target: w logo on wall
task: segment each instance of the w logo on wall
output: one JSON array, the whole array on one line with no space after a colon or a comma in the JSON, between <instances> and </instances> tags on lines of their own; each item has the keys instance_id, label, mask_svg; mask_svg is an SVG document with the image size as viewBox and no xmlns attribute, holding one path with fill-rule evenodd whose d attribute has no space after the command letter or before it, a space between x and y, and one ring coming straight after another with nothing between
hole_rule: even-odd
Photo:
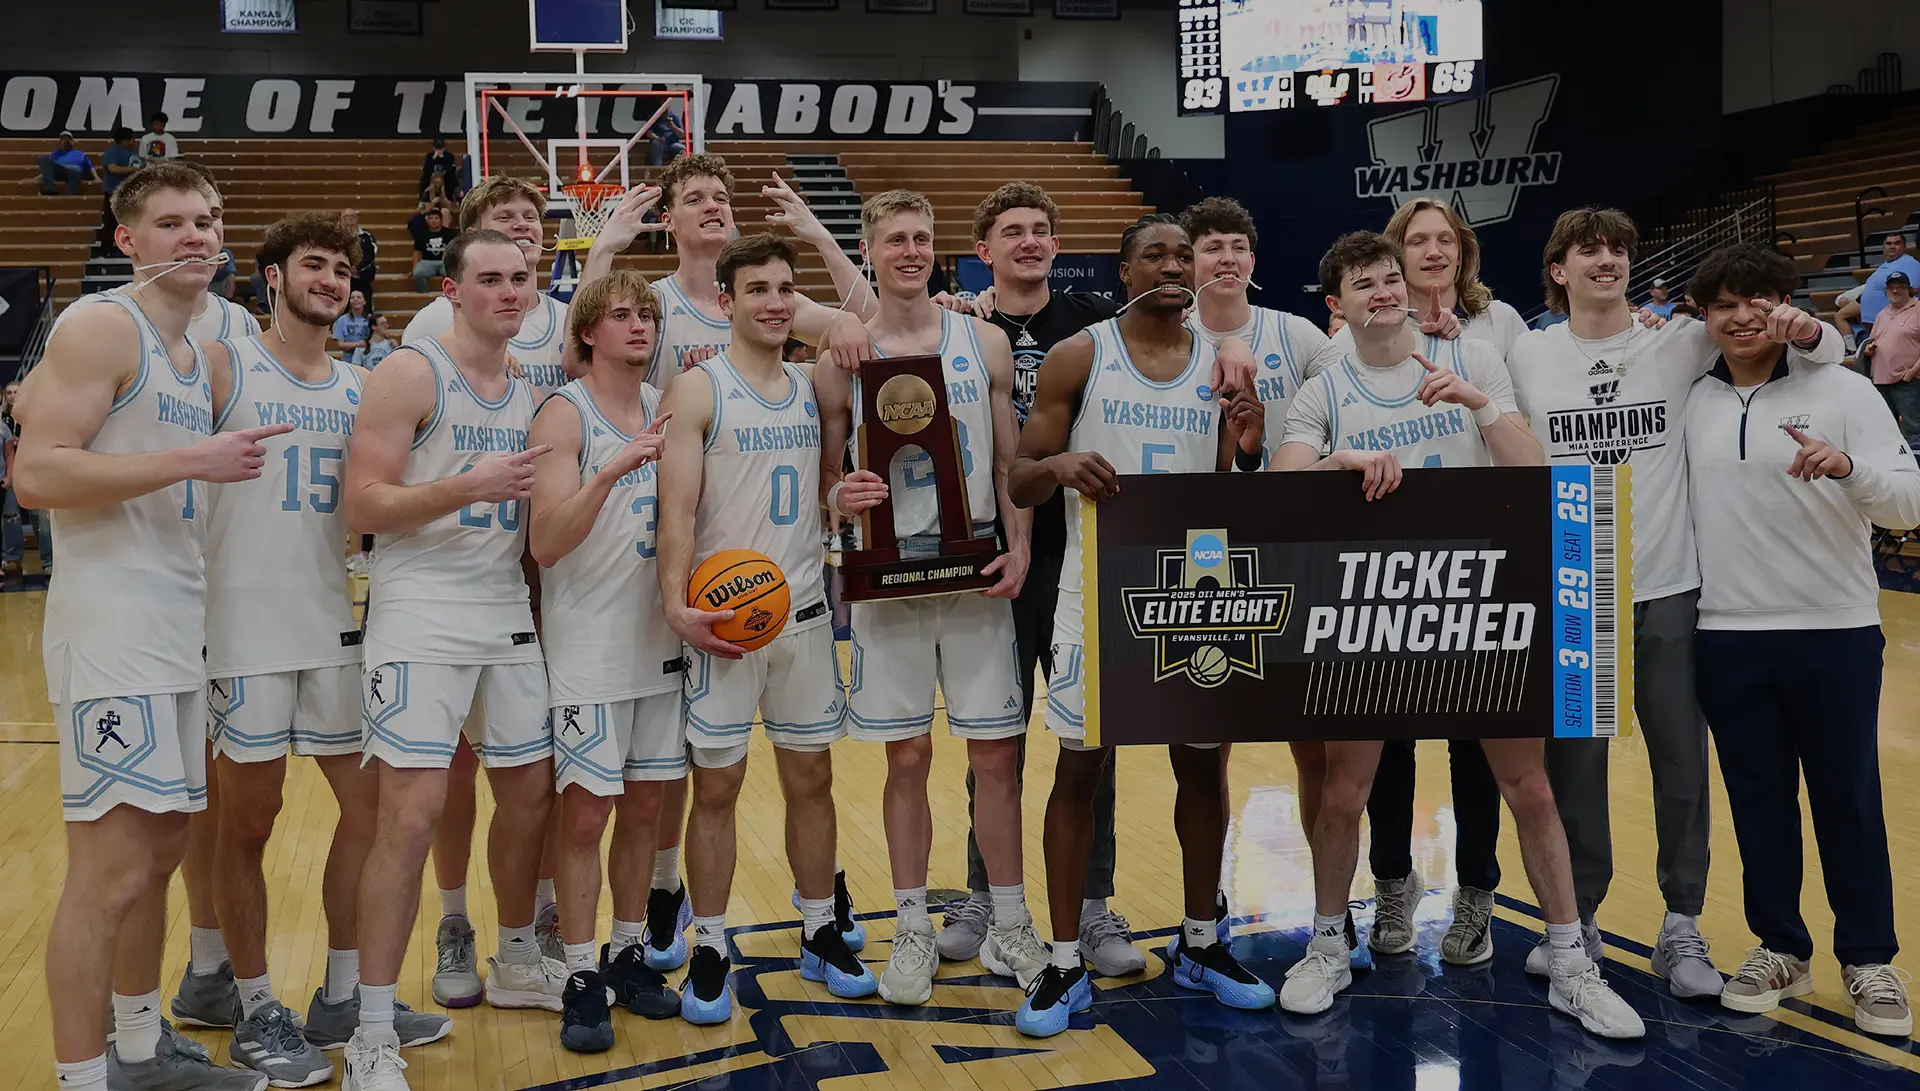
<instances>
[{"instance_id":1,"label":"w logo on wall","mask_svg":"<svg viewBox=\"0 0 1920 1091\"><path fill-rule=\"evenodd\" d=\"M1472 226L1496 223L1510 219L1522 188L1555 184L1559 175L1561 153L1535 150L1536 135L1550 114L1559 76L1549 75L1492 91L1482 99L1443 102L1369 122L1368 135L1372 164L1355 168L1357 196L1391 199L1395 208L1423 197L1446 201Z\"/></svg>"}]
</instances>

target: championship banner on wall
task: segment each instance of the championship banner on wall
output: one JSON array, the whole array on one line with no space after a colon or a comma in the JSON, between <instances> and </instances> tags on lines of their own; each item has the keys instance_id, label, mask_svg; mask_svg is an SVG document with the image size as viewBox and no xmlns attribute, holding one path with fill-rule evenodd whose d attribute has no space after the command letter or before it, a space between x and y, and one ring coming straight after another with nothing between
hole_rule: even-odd
<instances>
[{"instance_id":1,"label":"championship banner on wall","mask_svg":"<svg viewBox=\"0 0 1920 1091\"><path fill-rule=\"evenodd\" d=\"M1083 508L1087 741L1100 744L1508 737L1609 737L1628 732L1632 711L1632 591L1629 536L1630 478L1627 467L1557 466L1413 471L1389 497L1367 503L1352 472L1126 476L1116 498Z\"/></svg>"}]
</instances>

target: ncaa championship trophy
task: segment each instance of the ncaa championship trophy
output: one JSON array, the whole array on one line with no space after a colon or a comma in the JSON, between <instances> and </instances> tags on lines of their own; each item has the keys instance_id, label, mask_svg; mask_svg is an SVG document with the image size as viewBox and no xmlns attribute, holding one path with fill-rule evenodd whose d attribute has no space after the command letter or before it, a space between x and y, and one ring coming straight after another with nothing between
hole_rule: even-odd
<instances>
[{"instance_id":1,"label":"ncaa championship trophy","mask_svg":"<svg viewBox=\"0 0 1920 1091\"><path fill-rule=\"evenodd\" d=\"M938 514L939 551L931 555L903 558L895 523L893 494L861 515L861 548L842 553L843 600L853 602L929 596L976 590L991 586L996 580L980 571L1001 554L994 537L974 538L958 435L947 403L942 358L937 354L861 360L859 390L862 413L857 439L858 464L889 481L891 461L903 448L918 447L929 455Z\"/></svg>"}]
</instances>

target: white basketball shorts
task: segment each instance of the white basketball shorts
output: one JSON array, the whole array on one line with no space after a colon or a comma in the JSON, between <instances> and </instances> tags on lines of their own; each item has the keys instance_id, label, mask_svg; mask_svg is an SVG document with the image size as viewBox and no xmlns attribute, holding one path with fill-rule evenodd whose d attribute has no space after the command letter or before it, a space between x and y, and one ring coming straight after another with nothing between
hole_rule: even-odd
<instances>
[{"instance_id":1,"label":"white basketball shorts","mask_svg":"<svg viewBox=\"0 0 1920 1091\"><path fill-rule=\"evenodd\" d=\"M550 712L557 792L576 784L599 796L621 795L626 781L672 781L688 774L684 697L680 689L665 693L606 703L555 705Z\"/></svg>"},{"instance_id":2,"label":"white basketball shorts","mask_svg":"<svg viewBox=\"0 0 1920 1091\"><path fill-rule=\"evenodd\" d=\"M365 734L362 762L378 759L395 768L449 768L463 727L480 760L488 767L511 767L550 758L552 743L547 724L548 686L544 663L457 665L403 662L382 664L362 672L362 699ZM481 706L471 722L477 699Z\"/></svg>"},{"instance_id":3,"label":"white basketball shorts","mask_svg":"<svg viewBox=\"0 0 1920 1091\"><path fill-rule=\"evenodd\" d=\"M987 740L1010 738L1025 732L1014 625L1010 601L972 593L852 604L852 665L848 699L848 733L857 740L884 742L915 738L930 731L934 712L936 679L945 700L950 734L958 738Z\"/></svg>"},{"instance_id":4,"label":"white basketball shorts","mask_svg":"<svg viewBox=\"0 0 1920 1091\"><path fill-rule=\"evenodd\" d=\"M152 813L197 812L207 807L207 713L204 687L187 691L150 695L95 698L57 705L54 711L58 729L63 818L71 822L96 820L121 803Z\"/></svg>"},{"instance_id":5,"label":"white basketball shorts","mask_svg":"<svg viewBox=\"0 0 1920 1091\"><path fill-rule=\"evenodd\" d=\"M783 633L766 646L737 660L713 657L690 647L686 684L688 744L697 750L724 751L745 746L758 710L770 742L784 749L806 751L823 750L844 735L845 700L831 625L822 623L798 632Z\"/></svg>"},{"instance_id":6,"label":"white basketball shorts","mask_svg":"<svg viewBox=\"0 0 1920 1091\"><path fill-rule=\"evenodd\" d=\"M209 729L215 755L240 763L265 762L292 754L313 757L358 754L362 750L363 722L359 689L362 668L356 663L296 671L213 679L208 684Z\"/></svg>"}]
</instances>

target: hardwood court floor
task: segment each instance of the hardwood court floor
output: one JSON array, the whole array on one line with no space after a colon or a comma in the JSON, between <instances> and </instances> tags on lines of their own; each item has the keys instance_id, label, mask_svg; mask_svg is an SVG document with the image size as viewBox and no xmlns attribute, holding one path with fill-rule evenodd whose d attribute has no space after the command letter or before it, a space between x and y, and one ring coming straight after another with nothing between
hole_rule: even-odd
<instances>
[{"instance_id":1,"label":"hardwood court floor","mask_svg":"<svg viewBox=\"0 0 1920 1091\"><path fill-rule=\"evenodd\" d=\"M1151 956L1143 980L1104 982L1094 1013L1047 1043L1023 1041L1010 1025L1020 991L971 964L945 966L931 1007L890 1010L878 1001L842 1003L800 979L776 781L765 743L755 740L740 830L743 845L729 922L735 926L737 1015L729 1025L705 1029L620 1015L616 1050L590 1059L557 1046L557 1016L477 1008L458 1014L452 1038L406 1054L417 1091L688 1087L882 1089L921 1087L1000 1091L1128 1084L1144 1088L1605 1088L1920 1088L1920 1064L1910 1041L1872 1040L1853 1032L1835 963L1824 953L1816 960L1817 995L1768 1019L1665 1000L1645 958L1660 920L1644 745L1632 738L1616 744L1613 766L1616 878L1600 919L1609 939L1607 974L1649 1020L1649 1039L1637 1046L1599 1044L1546 1010L1544 989L1519 969L1538 927L1508 821L1501 846L1506 879L1492 964L1469 971L1440 967L1433 952L1447 909L1452 830L1442 747L1422 746L1415 844L1418 867L1436 891L1423 905L1425 955L1385 959L1324 1017L1234 1013L1170 985L1158 952L1180 916L1177 850L1171 832L1171 781L1163 751L1123 751L1117 908L1130 916ZM42 594L0 594L0 936L0 1090L51 1087L51 1054L42 967L43 943L63 873L55 746L39 656ZM1236 749L1228 884L1243 960L1274 983L1300 954L1310 901L1308 856L1298 824L1293 769L1281 745ZM267 853L272 918L269 960L281 999L303 1007L325 968L319 887L334 803L311 764L294 762L279 832ZM1920 828L1908 803L1920 786L1920 596L1884 595L1889 640L1882 755L1902 929L1920 936ZM893 925L879 804L882 748L845 741L836 747L841 859L872 936L865 956L883 965ZM1716 798L1715 868L1703 926L1723 970L1735 968L1751 940L1740 915L1738 858L1722 798ZM941 736L935 773L934 886L964 886L964 749ZM1044 907L1039 824L1050 779L1052 744L1039 732L1025 802L1029 901ZM427 1008L436 905L429 886L400 990L402 1000ZM187 922L176 885L163 986L170 995L185 962ZM476 851L472 900L484 955L496 940L482 852ZM1809 856L1805 901L1811 929L1824 947L1832 929L1816 862ZM224 1055L222 1034L197 1035ZM1363 875L1354 896L1372 894Z\"/></svg>"}]
</instances>

